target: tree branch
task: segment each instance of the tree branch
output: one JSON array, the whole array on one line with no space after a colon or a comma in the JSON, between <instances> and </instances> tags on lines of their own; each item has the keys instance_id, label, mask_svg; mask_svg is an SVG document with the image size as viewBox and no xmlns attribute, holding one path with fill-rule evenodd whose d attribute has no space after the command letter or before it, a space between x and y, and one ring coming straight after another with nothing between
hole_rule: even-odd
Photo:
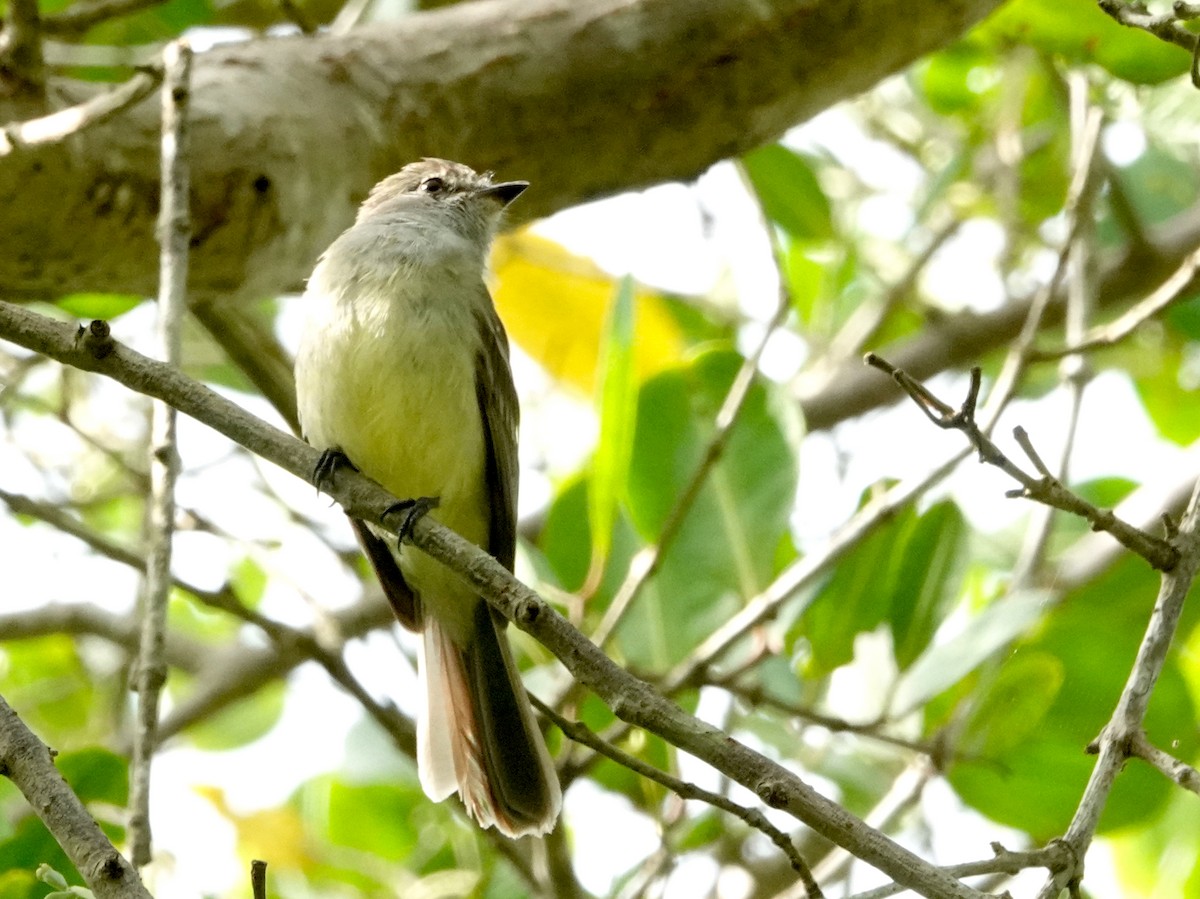
<instances>
[{"instance_id":1,"label":"tree branch","mask_svg":"<svg viewBox=\"0 0 1200 899\"><path fill-rule=\"evenodd\" d=\"M150 779L152 758L157 745L160 695L169 673L163 656L175 526L175 491L179 468L175 408L160 400L151 404L148 467L151 483L146 514L147 555L141 605L142 628L135 682L138 699L129 803L131 860L140 868L152 862L152 835L150 817ZM163 54L161 193L158 229L160 248L160 279L155 337L164 364L176 368L180 366L182 320L186 309L188 242L191 230L188 209L188 109L192 50L183 40L169 44Z\"/></svg>"},{"instance_id":2,"label":"tree branch","mask_svg":"<svg viewBox=\"0 0 1200 899\"><path fill-rule=\"evenodd\" d=\"M1173 542L1179 552L1179 562L1163 576L1157 600L1131 672L1111 717L1098 738L1089 748L1098 758L1082 798L1063 840L1072 850L1077 863L1049 878L1039 894L1039 899L1054 899L1062 889L1078 882L1082 875L1082 863L1117 775L1134 751L1134 745L1141 734L1147 707L1171 646L1187 595L1200 568L1200 482L1196 482L1184 517Z\"/></svg>"},{"instance_id":3,"label":"tree branch","mask_svg":"<svg viewBox=\"0 0 1200 899\"><path fill-rule=\"evenodd\" d=\"M999 5L998 0L860 0L849 13L843 0L707 0L702 4L679 0L485 0L407 16L395 24L377 24L345 34L269 38L218 47L196 58L193 137L195 239L192 257L193 298L276 296L301 284L321 251L352 221L358 203L379 178L424 155L440 155L529 180L535 185L517 215L536 217L597 197L672 179L692 179L714 163L776 138L798 122L865 89L954 38ZM41 298L76 291L154 294L153 238L156 186L157 113L147 102L78 136L70 148L46 148L0 167L0 296ZM95 85L52 79L50 93L78 102L97 92ZM27 116L0 100L0 121Z\"/></svg>"},{"instance_id":4,"label":"tree branch","mask_svg":"<svg viewBox=\"0 0 1200 899\"><path fill-rule=\"evenodd\" d=\"M112 845L53 764L53 752L30 731L4 699L0 696L0 772L16 785L92 890L98 899L151 899L136 872Z\"/></svg>"}]
</instances>

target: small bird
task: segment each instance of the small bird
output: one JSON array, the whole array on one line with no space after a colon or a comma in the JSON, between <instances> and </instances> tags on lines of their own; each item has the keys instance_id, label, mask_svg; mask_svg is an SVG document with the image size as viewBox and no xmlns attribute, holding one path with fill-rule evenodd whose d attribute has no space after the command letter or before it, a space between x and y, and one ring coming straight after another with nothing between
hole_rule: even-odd
<instances>
[{"instance_id":1,"label":"small bird","mask_svg":"<svg viewBox=\"0 0 1200 899\"><path fill-rule=\"evenodd\" d=\"M484 281L487 252L505 207L528 187L525 181L498 182L459 163L427 157L378 182L361 206L355 221L323 254L308 282L303 301L306 317L295 368L299 417L305 440L325 452L314 478L319 487L333 464L348 463L398 497L412 517L427 512L513 569L518 479L517 436L519 409L509 364L507 338ZM436 802L456 791L477 822L513 838L552 831L562 803L555 770L512 659L504 630L507 622L450 569L371 525L351 518L353 527L401 624L423 635L417 657L426 705L418 717L418 769L424 792Z\"/></svg>"}]
</instances>

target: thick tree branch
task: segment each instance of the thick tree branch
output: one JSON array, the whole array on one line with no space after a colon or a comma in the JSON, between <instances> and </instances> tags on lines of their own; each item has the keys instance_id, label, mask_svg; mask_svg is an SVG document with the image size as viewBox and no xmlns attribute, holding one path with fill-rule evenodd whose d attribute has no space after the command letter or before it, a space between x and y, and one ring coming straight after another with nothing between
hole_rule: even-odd
<instances>
[{"instance_id":1,"label":"thick tree branch","mask_svg":"<svg viewBox=\"0 0 1200 899\"><path fill-rule=\"evenodd\" d=\"M922 895L950 899L978 899L981 894L915 856L808 786L791 772L683 711L651 687L623 670L546 603L487 554L426 516L413 526L409 539L421 550L453 568L503 614L550 649L578 681L596 693L623 721L653 732L756 793L769 806L780 809ZM317 462L319 452L265 423L177 371L145 357L113 341L102 321L74 332L69 326L0 302L0 336L67 364L114 378L130 388L165 401L301 478L309 478ZM390 527L381 520L396 499L356 472L338 470L328 486L333 496L353 517Z\"/></svg>"},{"instance_id":2,"label":"thick tree branch","mask_svg":"<svg viewBox=\"0 0 1200 899\"><path fill-rule=\"evenodd\" d=\"M903 343L876 350L916 379L926 379L943 370L976 364L985 354L1011 343L1020 333L1038 296L1031 296L986 313L964 312L926 323L919 334ZM1200 247L1200 203L1148 233L1146 242L1135 242L1098 261L1096 312L1119 308L1130 300L1144 297L1185 266L1187 258ZM828 428L877 407L891 404L900 398L888 382L875 376L856 360L829 372L802 378L796 390L809 431ZM1065 309L1065 290L1057 288L1047 304L1042 326L1052 326L1062 322ZM1200 287L1200 278L1193 277L1188 284L1174 286L1186 293Z\"/></svg>"},{"instance_id":3,"label":"thick tree branch","mask_svg":"<svg viewBox=\"0 0 1200 899\"><path fill-rule=\"evenodd\" d=\"M318 255L351 220L357 204L376 180L421 155L440 155L532 181L536 186L519 214L537 216L603 195L672 179L695 177L715 162L757 146L839 100L852 96L956 37L998 5L1000 0L789 0L687 2L671 0L480 0L349 33L255 40L197 55L194 75L192 288L196 296L270 297L301 283ZM157 199L157 110L145 103L58 146L23 154L0 170L0 296L41 297L82 290L152 295L155 283L153 233ZM96 86L52 80L51 95L75 103L96 92ZM0 101L0 122L27 117Z\"/></svg>"}]
</instances>

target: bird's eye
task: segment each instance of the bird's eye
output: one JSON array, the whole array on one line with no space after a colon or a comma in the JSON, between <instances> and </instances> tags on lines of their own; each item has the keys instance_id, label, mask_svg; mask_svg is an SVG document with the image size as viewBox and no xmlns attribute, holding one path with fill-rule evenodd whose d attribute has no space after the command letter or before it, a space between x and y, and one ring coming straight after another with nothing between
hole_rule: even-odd
<instances>
[{"instance_id":1,"label":"bird's eye","mask_svg":"<svg viewBox=\"0 0 1200 899\"><path fill-rule=\"evenodd\" d=\"M421 182L420 189L424 192L433 194L441 191L445 188L445 184L442 178L436 177L430 177Z\"/></svg>"}]
</instances>

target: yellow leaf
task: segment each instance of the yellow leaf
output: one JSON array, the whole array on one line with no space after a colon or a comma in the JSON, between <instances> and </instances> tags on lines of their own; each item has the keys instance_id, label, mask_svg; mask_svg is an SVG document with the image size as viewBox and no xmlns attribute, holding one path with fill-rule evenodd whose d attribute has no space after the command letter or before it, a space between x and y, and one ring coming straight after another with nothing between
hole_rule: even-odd
<instances>
[{"instance_id":1,"label":"yellow leaf","mask_svg":"<svg viewBox=\"0 0 1200 899\"><path fill-rule=\"evenodd\" d=\"M553 378L594 394L604 323L615 294L616 282L588 259L572 254L556 243L525 230L498 237L492 253L492 269L497 277L493 297L511 339L544 367ZM638 287L634 296L637 323L634 341L634 370L641 381L679 360L685 346L684 336L660 294Z\"/></svg>"},{"instance_id":2,"label":"yellow leaf","mask_svg":"<svg viewBox=\"0 0 1200 899\"><path fill-rule=\"evenodd\" d=\"M273 867L306 870L313 859L308 849L304 825L296 810L286 806L240 814L230 808L222 789L212 786L197 786L195 791L208 800L234 827L237 834L238 852L248 868L249 861L255 859L267 860Z\"/></svg>"}]
</instances>

